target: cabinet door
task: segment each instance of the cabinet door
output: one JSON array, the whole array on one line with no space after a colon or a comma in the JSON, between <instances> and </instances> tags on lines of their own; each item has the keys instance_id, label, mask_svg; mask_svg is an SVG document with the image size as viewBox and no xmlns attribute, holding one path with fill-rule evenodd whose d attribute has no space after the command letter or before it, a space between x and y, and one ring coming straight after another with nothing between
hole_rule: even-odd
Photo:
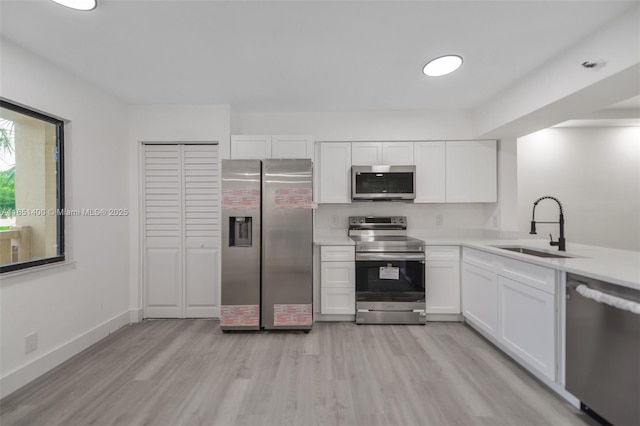
<instances>
[{"instance_id":1,"label":"cabinet door","mask_svg":"<svg viewBox=\"0 0 640 426\"><path fill-rule=\"evenodd\" d=\"M486 141L474 141L472 155L474 168L471 185L472 197L473 202L497 202L497 143L494 139Z\"/></svg>"},{"instance_id":2,"label":"cabinet door","mask_svg":"<svg viewBox=\"0 0 640 426\"><path fill-rule=\"evenodd\" d=\"M383 164L383 153L382 142L351 142L352 156L352 165L372 165Z\"/></svg>"},{"instance_id":3,"label":"cabinet door","mask_svg":"<svg viewBox=\"0 0 640 426\"><path fill-rule=\"evenodd\" d=\"M446 202L497 202L497 145L495 139L486 141L452 141L446 142Z\"/></svg>"},{"instance_id":4,"label":"cabinet door","mask_svg":"<svg viewBox=\"0 0 640 426\"><path fill-rule=\"evenodd\" d=\"M321 262L321 314L338 314L355 315L355 262Z\"/></svg>"},{"instance_id":5,"label":"cabinet door","mask_svg":"<svg viewBox=\"0 0 640 426\"><path fill-rule=\"evenodd\" d=\"M426 309L427 313L436 314L458 314L461 312L460 307L460 265L458 261L426 261Z\"/></svg>"},{"instance_id":6,"label":"cabinet door","mask_svg":"<svg viewBox=\"0 0 640 426\"><path fill-rule=\"evenodd\" d=\"M351 143L345 142L324 142L319 144L320 148L319 171L320 203L351 203Z\"/></svg>"},{"instance_id":7,"label":"cabinet door","mask_svg":"<svg viewBox=\"0 0 640 426\"><path fill-rule=\"evenodd\" d=\"M471 141L447 141L446 146L446 202L470 202L472 198L471 182L473 174L473 164L472 149L470 149Z\"/></svg>"},{"instance_id":8,"label":"cabinet door","mask_svg":"<svg viewBox=\"0 0 640 426\"><path fill-rule=\"evenodd\" d=\"M294 159L313 159L313 138L309 135L273 135L271 141L271 158Z\"/></svg>"},{"instance_id":9,"label":"cabinet door","mask_svg":"<svg viewBox=\"0 0 640 426\"><path fill-rule=\"evenodd\" d=\"M555 332L556 326L555 317L555 299L553 295L504 277L498 276L499 290L500 322L499 341L530 365L552 380L556 379L556 362L555 355L556 345Z\"/></svg>"},{"instance_id":10,"label":"cabinet door","mask_svg":"<svg viewBox=\"0 0 640 426\"><path fill-rule=\"evenodd\" d=\"M462 270L463 294L463 312L465 319L473 323L490 335L497 338L498 310L498 300L497 275L492 271L484 270L463 262Z\"/></svg>"},{"instance_id":11,"label":"cabinet door","mask_svg":"<svg viewBox=\"0 0 640 426\"><path fill-rule=\"evenodd\" d=\"M414 164L414 142L382 142L382 164L389 165L410 165Z\"/></svg>"},{"instance_id":12,"label":"cabinet door","mask_svg":"<svg viewBox=\"0 0 640 426\"><path fill-rule=\"evenodd\" d=\"M440 203L446 201L445 192L445 166L446 162L445 147L445 142L416 142L414 146L414 163L416 166L416 203Z\"/></svg>"},{"instance_id":13,"label":"cabinet door","mask_svg":"<svg viewBox=\"0 0 640 426\"><path fill-rule=\"evenodd\" d=\"M271 136L263 135L231 135L231 159L260 159L271 158Z\"/></svg>"}]
</instances>

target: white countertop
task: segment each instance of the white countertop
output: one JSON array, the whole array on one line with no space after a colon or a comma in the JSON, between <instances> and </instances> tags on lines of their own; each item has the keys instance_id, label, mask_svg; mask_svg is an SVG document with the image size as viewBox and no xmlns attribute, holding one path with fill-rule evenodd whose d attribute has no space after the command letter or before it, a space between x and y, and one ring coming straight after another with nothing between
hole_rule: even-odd
<instances>
[{"instance_id":1,"label":"white countertop","mask_svg":"<svg viewBox=\"0 0 640 426\"><path fill-rule=\"evenodd\" d=\"M640 252L571 243L567 243L567 252L559 252L557 248L549 245L548 241L539 239L491 239L458 237L448 238L439 236L435 238L422 235L418 232L409 235L424 240L429 246L442 245L454 245L467 247L539 265L604 281L623 286L640 290ZM543 258L497 248L493 246L517 246L515 245L570 256L566 258ZM354 245L354 241L343 234L330 234L316 237L314 241L315 245Z\"/></svg>"},{"instance_id":2,"label":"white countertop","mask_svg":"<svg viewBox=\"0 0 640 426\"><path fill-rule=\"evenodd\" d=\"M472 248L531 263L604 281L623 286L640 290L640 252L577 244L568 243L566 252L561 252L555 247L551 247L547 241L539 240L519 239L521 240L500 240L462 241L461 246ZM496 248L495 245L506 246L517 245L567 256L569 258L543 258Z\"/></svg>"}]
</instances>

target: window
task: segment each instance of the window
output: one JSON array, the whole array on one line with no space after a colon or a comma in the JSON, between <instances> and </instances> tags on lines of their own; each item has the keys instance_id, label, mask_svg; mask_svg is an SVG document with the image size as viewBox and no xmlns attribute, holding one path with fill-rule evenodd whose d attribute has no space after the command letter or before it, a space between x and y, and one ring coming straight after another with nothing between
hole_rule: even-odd
<instances>
[{"instance_id":1,"label":"window","mask_svg":"<svg viewBox=\"0 0 640 426\"><path fill-rule=\"evenodd\" d=\"M0 100L0 272L3 273L64 260L63 121L2 100Z\"/></svg>"}]
</instances>

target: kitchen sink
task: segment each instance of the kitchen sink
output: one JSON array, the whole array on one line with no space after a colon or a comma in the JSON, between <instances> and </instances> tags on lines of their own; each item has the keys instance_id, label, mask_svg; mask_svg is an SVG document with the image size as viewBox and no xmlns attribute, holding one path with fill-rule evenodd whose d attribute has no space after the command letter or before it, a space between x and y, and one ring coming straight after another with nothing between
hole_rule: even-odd
<instances>
[{"instance_id":1,"label":"kitchen sink","mask_svg":"<svg viewBox=\"0 0 640 426\"><path fill-rule=\"evenodd\" d=\"M500 249L534 256L544 258L571 258L571 256L562 255L555 253L544 251L518 246L492 246Z\"/></svg>"}]
</instances>

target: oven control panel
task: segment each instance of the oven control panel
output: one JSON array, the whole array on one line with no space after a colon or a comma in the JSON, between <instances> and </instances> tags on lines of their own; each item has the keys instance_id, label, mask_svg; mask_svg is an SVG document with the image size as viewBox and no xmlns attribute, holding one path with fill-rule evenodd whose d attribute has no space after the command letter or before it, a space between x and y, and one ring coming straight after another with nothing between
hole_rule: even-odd
<instances>
[{"instance_id":1,"label":"oven control panel","mask_svg":"<svg viewBox=\"0 0 640 426\"><path fill-rule=\"evenodd\" d=\"M370 229L374 229L376 228L383 229L390 226L399 227L402 229L406 229L407 224L407 220L406 216L353 216L349 217L349 227L366 227Z\"/></svg>"}]
</instances>

